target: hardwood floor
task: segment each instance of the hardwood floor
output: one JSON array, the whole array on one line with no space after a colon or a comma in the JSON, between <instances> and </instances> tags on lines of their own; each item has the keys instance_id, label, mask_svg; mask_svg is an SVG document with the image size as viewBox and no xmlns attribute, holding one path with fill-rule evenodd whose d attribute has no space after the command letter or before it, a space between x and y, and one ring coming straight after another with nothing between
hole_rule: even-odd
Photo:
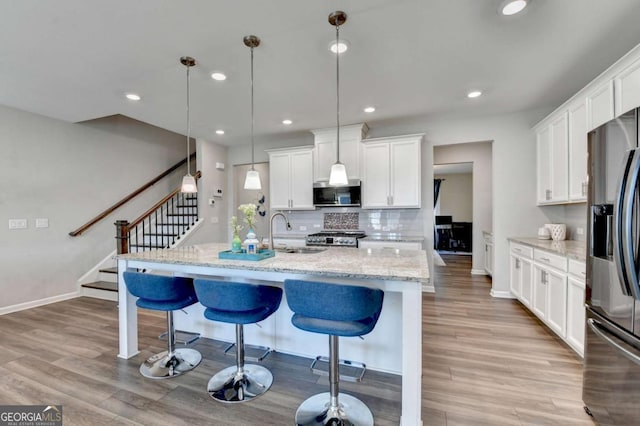
<instances>
[{"instance_id":1,"label":"hardwood floor","mask_svg":"<svg viewBox=\"0 0 640 426\"><path fill-rule=\"evenodd\" d=\"M163 343L156 338L165 328L164 314L141 310L139 316L141 354L129 360L117 359L117 312L115 303L87 298L79 298L19 312L0 316L0 404L63 404L64 425L138 424L149 425L291 425L298 405L311 394L328 391L328 379L310 374L307 359L274 353L263 364L272 371L275 379L272 389L263 396L247 404L223 404L212 401L204 389L209 377L224 367L233 364L233 358L222 354L223 343L202 338L193 346L203 354L203 362L194 371L172 380L155 381L143 378L138 372L141 360L163 349ZM438 267L434 273L436 293L423 295L423 420L425 425L501 425L594 424L581 408L581 363L566 346L515 301L490 298L490 282L486 277L470 276L470 256L442 256L448 266ZM377 425L398 425L400 413L400 377L368 371L362 384L341 383L341 389L360 398L371 408Z\"/></svg>"},{"instance_id":2,"label":"hardwood floor","mask_svg":"<svg viewBox=\"0 0 640 426\"><path fill-rule=\"evenodd\" d=\"M581 399L582 367L580 358L516 300L492 298L489 294L491 282L488 277L470 275L471 256L442 255L447 266L437 267L434 272L435 294L425 294L423 298L423 421L425 425L566 425L571 424L594 425L591 419L584 411Z\"/></svg>"}]
</instances>

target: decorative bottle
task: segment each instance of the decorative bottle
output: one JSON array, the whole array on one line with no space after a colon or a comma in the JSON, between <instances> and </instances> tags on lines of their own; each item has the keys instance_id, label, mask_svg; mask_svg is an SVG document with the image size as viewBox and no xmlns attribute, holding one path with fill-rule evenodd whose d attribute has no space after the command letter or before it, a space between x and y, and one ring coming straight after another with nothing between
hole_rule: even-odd
<instances>
[{"instance_id":1,"label":"decorative bottle","mask_svg":"<svg viewBox=\"0 0 640 426\"><path fill-rule=\"evenodd\" d=\"M251 254L256 254L258 253L258 249L259 241L256 237L256 235L253 230L253 228L249 228L246 238L244 242L244 247L246 251L246 253Z\"/></svg>"},{"instance_id":2,"label":"decorative bottle","mask_svg":"<svg viewBox=\"0 0 640 426\"><path fill-rule=\"evenodd\" d=\"M234 253L238 253L242 252L242 241L239 236L238 233L234 233L232 241L232 252Z\"/></svg>"}]
</instances>

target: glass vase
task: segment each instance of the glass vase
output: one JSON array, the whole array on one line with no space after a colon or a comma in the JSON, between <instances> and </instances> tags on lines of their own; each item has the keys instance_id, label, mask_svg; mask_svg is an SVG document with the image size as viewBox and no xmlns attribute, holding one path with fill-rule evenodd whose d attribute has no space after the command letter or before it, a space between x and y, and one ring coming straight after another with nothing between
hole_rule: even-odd
<instances>
[{"instance_id":1,"label":"glass vase","mask_svg":"<svg viewBox=\"0 0 640 426\"><path fill-rule=\"evenodd\" d=\"M237 233L236 232L233 236L232 242L231 249L233 253L238 253L242 252L242 241Z\"/></svg>"}]
</instances>

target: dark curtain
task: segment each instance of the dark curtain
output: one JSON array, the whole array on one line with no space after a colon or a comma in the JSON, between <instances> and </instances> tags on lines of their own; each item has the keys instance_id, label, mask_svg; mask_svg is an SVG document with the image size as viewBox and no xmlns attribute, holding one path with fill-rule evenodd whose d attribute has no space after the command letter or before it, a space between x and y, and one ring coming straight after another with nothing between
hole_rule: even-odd
<instances>
[{"instance_id":1,"label":"dark curtain","mask_svg":"<svg viewBox=\"0 0 640 426\"><path fill-rule=\"evenodd\" d=\"M442 184L443 179L434 179L434 209L437 204L438 199L440 190L441 182Z\"/></svg>"}]
</instances>

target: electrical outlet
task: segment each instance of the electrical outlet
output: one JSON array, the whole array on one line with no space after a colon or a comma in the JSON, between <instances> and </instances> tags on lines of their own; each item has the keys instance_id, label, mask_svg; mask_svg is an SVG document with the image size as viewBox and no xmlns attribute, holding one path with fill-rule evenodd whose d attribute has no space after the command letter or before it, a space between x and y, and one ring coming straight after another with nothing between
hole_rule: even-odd
<instances>
[{"instance_id":1,"label":"electrical outlet","mask_svg":"<svg viewBox=\"0 0 640 426\"><path fill-rule=\"evenodd\" d=\"M8 224L9 229L26 229L27 227L27 219L9 219Z\"/></svg>"},{"instance_id":2,"label":"electrical outlet","mask_svg":"<svg viewBox=\"0 0 640 426\"><path fill-rule=\"evenodd\" d=\"M215 204L215 200L212 198L211 197L208 201L208 205L213 206Z\"/></svg>"},{"instance_id":3,"label":"electrical outlet","mask_svg":"<svg viewBox=\"0 0 640 426\"><path fill-rule=\"evenodd\" d=\"M580 227L579 226L576 230L577 235L583 235L584 233L584 229Z\"/></svg>"},{"instance_id":4,"label":"electrical outlet","mask_svg":"<svg viewBox=\"0 0 640 426\"><path fill-rule=\"evenodd\" d=\"M223 195L223 190L221 189L217 189L214 193L213 197L222 197Z\"/></svg>"}]
</instances>

